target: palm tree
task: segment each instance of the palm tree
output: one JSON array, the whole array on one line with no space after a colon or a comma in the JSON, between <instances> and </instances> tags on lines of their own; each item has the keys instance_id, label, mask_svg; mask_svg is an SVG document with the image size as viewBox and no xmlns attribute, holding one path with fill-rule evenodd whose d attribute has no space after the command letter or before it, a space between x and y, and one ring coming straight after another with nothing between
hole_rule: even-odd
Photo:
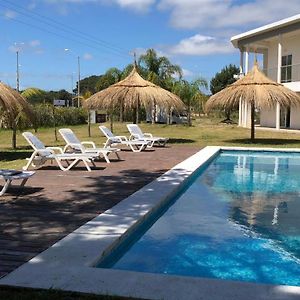
<instances>
[{"instance_id":1,"label":"palm tree","mask_svg":"<svg viewBox=\"0 0 300 300\"><path fill-rule=\"evenodd\" d=\"M187 108L188 124L189 126L193 125L191 123L191 109L194 104L199 101L200 96L202 96L201 88L203 88L203 87L207 89L208 85L207 81L203 78L198 78L198 79L192 82L191 83L185 80L180 80L175 82L173 86L173 92L179 96L185 104Z\"/></svg>"},{"instance_id":2,"label":"palm tree","mask_svg":"<svg viewBox=\"0 0 300 300\"><path fill-rule=\"evenodd\" d=\"M182 76L182 70L179 65L172 64L168 58L164 56L159 57L154 49L148 49L146 53L140 56L138 62L139 66L142 70L141 74L146 73L148 80L165 88L165 80L171 77L178 76L180 79Z\"/></svg>"}]
</instances>

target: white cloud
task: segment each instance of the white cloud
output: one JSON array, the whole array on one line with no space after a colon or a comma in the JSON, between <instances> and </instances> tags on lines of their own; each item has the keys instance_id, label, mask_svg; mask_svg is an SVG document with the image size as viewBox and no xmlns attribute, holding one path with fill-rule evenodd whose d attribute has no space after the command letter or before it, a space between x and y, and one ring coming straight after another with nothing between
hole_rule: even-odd
<instances>
[{"instance_id":1,"label":"white cloud","mask_svg":"<svg viewBox=\"0 0 300 300\"><path fill-rule=\"evenodd\" d=\"M31 40L33 41L29 41L28 44L30 47L36 47L41 45L39 44L41 44L39 40Z\"/></svg>"},{"instance_id":2,"label":"white cloud","mask_svg":"<svg viewBox=\"0 0 300 300\"><path fill-rule=\"evenodd\" d=\"M5 10L3 14L6 19L13 19L17 17L17 13L14 11L8 9L6 10Z\"/></svg>"},{"instance_id":3,"label":"white cloud","mask_svg":"<svg viewBox=\"0 0 300 300\"><path fill-rule=\"evenodd\" d=\"M169 47L169 52L174 55L195 55L193 56L207 55L225 53L229 53L234 51L234 49L228 40L221 40L214 37L201 35L202 34L197 34L193 36L182 40L176 45Z\"/></svg>"},{"instance_id":4,"label":"white cloud","mask_svg":"<svg viewBox=\"0 0 300 300\"><path fill-rule=\"evenodd\" d=\"M36 54L41 54L45 51L39 46L41 46L41 42L38 40L30 40L32 41L22 42L18 42L8 47L8 50L12 52L21 51L27 51L32 52Z\"/></svg>"},{"instance_id":5,"label":"white cloud","mask_svg":"<svg viewBox=\"0 0 300 300\"><path fill-rule=\"evenodd\" d=\"M65 4L84 4L93 3L106 4L110 5L112 4L120 6L122 8L130 9L139 12L147 12L152 5L157 1L155 0L43 0L47 3L52 4L57 4L59 8L60 7L63 6L65 11L66 9Z\"/></svg>"},{"instance_id":6,"label":"white cloud","mask_svg":"<svg viewBox=\"0 0 300 300\"><path fill-rule=\"evenodd\" d=\"M137 11L144 12L148 10L155 2L155 0L113 0L120 6L126 8L132 9Z\"/></svg>"},{"instance_id":7,"label":"white cloud","mask_svg":"<svg viewBox=\"0 0 300 300\"><path fill-rule=\"evenodd\" d=\"M93 55L89 53L85 53L83 56L83 59L86 60L92 60L93 59Z\"/></svg>"},{"instance_id":8,"label":"white cloud","mask_svg":"<svg viewBox=\"0 0 300 300\"><path fill-rule=\"evenodd\" d=\"M217 28L245 26L261 24L265 24L269 22L278 20L295 14L300 11L300 0L289 0L287 5L286 1L263 0L247 1L225 0L159 0L158 8L162 10L167 10L171 11L171 23L174 27L190 29L199 28Z\"/></svg>"},{"instance_id":9,"label":"white cloud","mask_svg":"<svg viewBox=\"0 0 300 300\"><path fill-rule=\"evenodd\" d=\"M183 68L182 69L182 73L183 77L192 77L196 74L195 73L187 69Z\"/></svg>"}]
</instances>

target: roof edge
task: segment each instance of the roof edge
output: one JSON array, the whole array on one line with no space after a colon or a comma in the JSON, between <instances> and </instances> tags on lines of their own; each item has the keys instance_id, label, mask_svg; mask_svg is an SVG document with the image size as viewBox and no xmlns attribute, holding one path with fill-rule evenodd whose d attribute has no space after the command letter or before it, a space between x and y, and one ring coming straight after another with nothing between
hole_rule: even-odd
<instances>
[{"instance_id":1,"label":"roof edge","mask_svg":"<svg viewBox=\"0 0 300 300\"><path fill-rule=\"evenodd\" d=\"M284 27L295 23L300 22L300 14L298 14L291 17L286 18L272 23L259 27L243 33L231 37L231 42L235 48L238 48L238 41L243 39L246 38L254 36L257 34L261 34L270 31L274 30L278 28Z\"/></svg>"}]
</instances>

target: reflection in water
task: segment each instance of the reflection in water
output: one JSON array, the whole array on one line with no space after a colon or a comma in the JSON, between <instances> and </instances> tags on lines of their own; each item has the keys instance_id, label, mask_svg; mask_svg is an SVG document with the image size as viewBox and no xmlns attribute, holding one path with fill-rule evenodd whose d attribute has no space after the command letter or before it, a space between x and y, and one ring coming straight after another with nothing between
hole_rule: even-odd
<instances>
[{"instance_id":1,"label":"reflection in water","mask_svg":"<svg viewBox=\"0 0 300 300\"><path fill-rule=\"evenodd\" d=\"M185 192L180 195L176 201L141 237L119 260L111 262L112 268L148 272L207 277L278 284L300 285L300 181L298 177L300 169L300 155L264 152L260 154L253 152L225 152L214 160L204 173L198 176Z\"/></svg>"}]
</instances>

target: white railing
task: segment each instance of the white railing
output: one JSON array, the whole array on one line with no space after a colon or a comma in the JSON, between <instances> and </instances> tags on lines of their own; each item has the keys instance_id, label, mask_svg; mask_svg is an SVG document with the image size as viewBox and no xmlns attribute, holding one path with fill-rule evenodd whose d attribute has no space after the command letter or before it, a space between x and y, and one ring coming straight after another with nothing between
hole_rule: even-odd
<instances>
[{"instance_id":1,"label":"white railing","mask_svg":"<svg viewBox=\"0 0 300 300\"><path fill-rule=\"evenodd\" d=\"M281 82L284 83L289 82L293 82L300 81L300 62L299 64L295 64L287 66L282 67L281 72ZM263 69L263 72L271 79L275 81L277 81L277 74L278 70L277 67L275 67L273 68Z\"/></svg>"}]
</instances>

